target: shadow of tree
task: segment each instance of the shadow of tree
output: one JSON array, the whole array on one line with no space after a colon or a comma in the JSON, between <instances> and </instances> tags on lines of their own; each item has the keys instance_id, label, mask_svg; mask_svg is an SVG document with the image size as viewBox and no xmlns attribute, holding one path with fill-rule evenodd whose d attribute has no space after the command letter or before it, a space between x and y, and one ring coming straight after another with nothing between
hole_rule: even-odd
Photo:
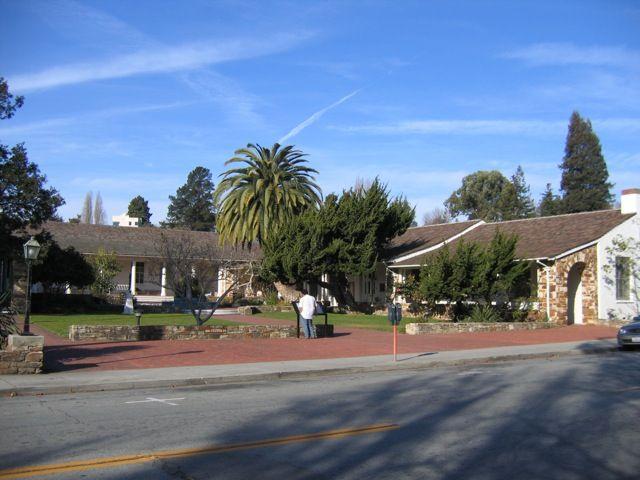
<instances>
[{"instance_id":1,"label":"shadow of tree","mask_svg":"<svg viewBox=\"0 0 640 480\"><path fill-rule=\"evenodd\" d=\"M188 438L203 439L189 432L191 421L204 426L208 443L220 445L384 423L398 423L399 429L371 434L214 454L161 460L124 470L118 468L81 473L91 478L201 478L320 479L417 478L502 480L554 478L571 479L636 479L640 466L637 444L640 427L640 352L564 358L551 361L520 361L515 363L357 375L333 376L310 380L296 380L193 389L202 393L198 401L216 405L215 412L192 411L185 417L173 416L177 410L157 410L158 415L142 417L140 423L112 426L106 417L90 425L78 421L71 429L86 430L83 441L50 442L26 451L16 444L0 454L0 464L16 464L9 451L20 451L20 465L58 460L66 453L72 458L98 457L105 446L121 445L126 434L128 453L137 452L136 446L158 450L161 439L175 438L174 448L183 448ZM74 421L72 407L55 420L62 425ZM80 405L99 395L74 399ZM109 426L97 431L95 425Z\"/></svg>"},{"instance_id":2,"label":"shadow of tree","mask_svg":"<svg viewBox=\"0 0 640 480\"><path fill-rule=\"evenodd\" d=\"M369 435L212 455L205 458L188 458L164 462L197 477L203 472L216 472L215 478L247 478L259 474L260 478L440 478L444 479L479 478L488 480L558 478L579 479L636 478L640 465L636 442L640 424L637 408L640 389L624 390L631 385L640 386L640 355L619 355L615 354L559 360L533 366L531 361L482 367L480 371L460 368L397 374L399 378L386 374L368 379L365 386L353 391L348 380L340 387L340 376L317 381L333 384L322 397L298 392L285 404L276 405L266 413L255 415L248 413L246 421L212 438L212 443L233 443L389 422L400 424L399 429ZM570 361L585 362L588 366L575 373Z\"/></svg>"}]
</instances>

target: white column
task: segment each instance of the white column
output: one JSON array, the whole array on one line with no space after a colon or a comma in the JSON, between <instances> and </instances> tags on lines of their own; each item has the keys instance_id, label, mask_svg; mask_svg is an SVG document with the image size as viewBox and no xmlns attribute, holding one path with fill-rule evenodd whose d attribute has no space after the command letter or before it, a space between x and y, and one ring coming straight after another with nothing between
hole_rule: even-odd
<instances>
[{"instance_id":1,"label":"white column","mask_svg":"<svg viewBox=\"0 0 640 480\"><path fill-rule=\"evenodd\" d=\"M166 266L164 265L162 266L161 275L161 296L166 296Z\"/></svg>"},{"instance_id":2,"label":"white column","mask_svg":"<svg viewBox=\"0 0 640 480\"><path fill-rule=\"evenodd\" d=\"M227 270L224 268L220 268L218 271L218 296L222 295L226 290L227 286L226 277Z\"/></svg>"},{"instance_id":3,"label":"white column","mask_svg":"<svg viewBox=\"0 0 640 480\"><path fill-rule=\"evenodd\" d=\"M131 272L130 291L133 296L134 295L136 294L136 264L135 259L133 259L131 265Z\"/></svg>"}]
</instances>

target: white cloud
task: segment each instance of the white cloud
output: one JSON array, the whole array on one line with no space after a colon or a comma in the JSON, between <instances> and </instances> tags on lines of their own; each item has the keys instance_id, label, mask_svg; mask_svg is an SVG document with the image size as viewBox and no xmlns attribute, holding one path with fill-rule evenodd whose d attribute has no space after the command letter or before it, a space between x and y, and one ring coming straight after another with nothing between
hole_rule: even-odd
<instances>
[{"instance_id":1,"label":"white cloud","mask_svg":"<svg viewBox=\"0 0 640 480\"><path fill-rule=\"evenodd\" d=\"M640 52L632 50L619 46L597 46L583 47L568 43L539 43L513 50L502 55L505 58L523 61L533 66L572 65L570 64L593 66L640 67Z\"/></svg>"},{"instance_id":2,"label":"white cloud","mask_svg":"<svg viewBox=\"0 0 640 480\"><path fill-rule=\"evenodd\" d=\"M360 88L343 97L337 101L330 105L312 114L312 115L296 126L289 132L284 136L277 141L281 144L290 138L298 134L298 133L314 123L318 120L328 111L336 107L345 102L360 92Z\"/></svg>"},{"instance_id":3,"label":"white cloud","mask_svg":"<svg viewBox=\"0 0 640 480\"><path fill-rule=\"evenodd\" d=\"M173 192L180 182L175 174L156 174L151 171L145 170L144 173L135 174L131 173L124 183L122 176L85 176L72 178L68 183L70 186L86 188L92 190L101 190L105 192L122 190L123 186L126 186L127 191L161 192Z\"/></svg>"},{"instance_id":4,"label":"white cloud","mask_svg":"<svg viewBox=\"0 0 640 480\"><path fill-rule=\"evenodd\" d=\"M210 70L204 71L192 72L183 74L180 78L189 88L205 99L221 106L232 119L244 122L250 122L254 125L262 125L264 122L263 118L256 112L256 107L260 102L257 96L250 94L245 91L233 80Z\"/></svg>"},{"instance_id":5,"label":"white cloud","mask_svg":"<svg viewBox=\"0 0 640 480\"><path fill-rule=\"evenodd\" d=\"M24 133L35 134L45 132L60 130L60 127L64 127L75 124L86 124L88 120L110 118L123 115L156 111L178 108L190 105L196 102L171 102L173 103L141 105L137 106L106 109L92 112L81 113L67 117L60 117L47 119L40 121L28 123L2 128L0 128L0 134L7 135L26 134Z\"/></svg>"},{"instance_id":6,"label":"white cloud","mask_svg":"<svg viewBox=\"0 0 640 480\"><path fill-rule=\"evenodd\" d=\"M360 133L386 135L411 134L418 135L553 135L565 132L568 124L567 120L555 121L531 120L413 120L411 121L403 121L387 124L350 126L335 126L331 128L350 133ZM633 132L640 131L640 118L610 118L591 121L596 129Z\"/></svg>"},{"instance_id":7,"label":"white cloud","mask_svg":"<svg viewBox=\"0 0 640 480\"><path fill-rule=\"evenodd\" d=\"M557 129L566 127L566 122L551 122L532 120L414 120L410 121L403 121L390 124L337 127L340 131L375 134L447 134L470 135L505 134L543 134L554 133Z\"/></svg>"},{"instance_id":8,"label":"white cloud","mask_svg":"<svg viewBox=\"0 0 640 480\"><path fill-rule=\"evenodd\" d=\"M21 92L32 90L44 89L93 81L128 77L134 75L192 70L219 63L258 57L283 51L293 47L309 37L308 33L282 34L265 38L247 40L243 39L225 40L217 42L205 42L169 47L146 48L133 53L116 56L98 61L83 63L76 63L54 67L35 73L10 76L9 81L14 91Z\"/></svg>"}]
</instances>

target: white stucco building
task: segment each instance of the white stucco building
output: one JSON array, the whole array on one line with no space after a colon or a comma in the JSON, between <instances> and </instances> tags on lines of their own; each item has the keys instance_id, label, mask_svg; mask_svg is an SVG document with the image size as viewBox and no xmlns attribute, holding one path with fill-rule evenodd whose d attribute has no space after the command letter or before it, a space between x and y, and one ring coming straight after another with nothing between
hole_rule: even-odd
<instances>
[{"instance_id":1,"label":"white stucco building","mask_svg":"<svg viewBox=\"0 0 640 480\"><path fill-rule=\"evenodd\" d=\"M131 217L124 213L122 215L118 215L112 216L112 225L118 227L118 226L123 227L139 227L140 218L136 217Z\"/></svg>"}]
</instances>

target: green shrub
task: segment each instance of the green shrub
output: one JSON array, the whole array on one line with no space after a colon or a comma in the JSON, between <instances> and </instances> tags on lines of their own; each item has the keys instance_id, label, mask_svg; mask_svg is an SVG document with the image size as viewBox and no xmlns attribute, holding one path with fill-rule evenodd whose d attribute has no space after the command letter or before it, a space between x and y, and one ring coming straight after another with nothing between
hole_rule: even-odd
<instances>
[{"instance_id":1,"label":"green shrub","mask_svg":"<svg viewBox=\"0 0 640 480\"><path fill-rule=\"evenodd\" d=\"M502 321L502 318L496 310L490 305L475 305L472 309L469 315L466 319L468 322L475 323L485 323L498 322Z\"/></svg>"},{"instance_id":2,"label":"green shrub","mask_svg":"<svg viewBox=\"0 0 640 480\"><path fill-rule=\"evenodd\" d=\"M278 292L275 290L271 290L273 291L267 291L264 296L265 300L265 304L268 305L273 306L278 305L279 300L278 296Z\"/></svg>"},{"instance_id":3,"label":"green shrub","mask_svg":"<svg viewBox=\"0 0 640 480\"><path fill-rule=\"evenodd\" d=\"M264 301L262 298L254 297L241 297L234 300L232 306L234 307L251 306L255 306L264 305Z\"/></svg>"}]
</instances>

